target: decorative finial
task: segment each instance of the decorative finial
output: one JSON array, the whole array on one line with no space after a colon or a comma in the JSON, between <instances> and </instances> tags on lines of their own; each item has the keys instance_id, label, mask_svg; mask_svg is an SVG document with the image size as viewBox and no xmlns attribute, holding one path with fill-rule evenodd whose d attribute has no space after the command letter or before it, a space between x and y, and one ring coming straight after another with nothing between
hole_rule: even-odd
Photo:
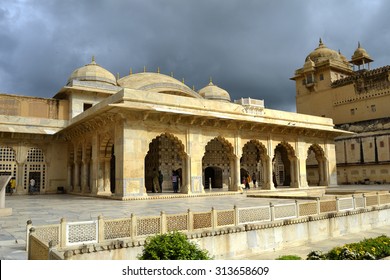
<instances>
[{"instance_id":1,"label":"decorative finial","mask_svg":"<svg viewBox=\"0 0 390 280\"><path fill-rule=\"evenodd\" d=\"M361 48L361 45L359 40L358 43L358 48Z\"/></svg>"},{"instance_id":2,"label":"decorative finial","mask_svg":"<svg viewBox=\"0 0 390 280\"><path fill-rule=\"evenodd\" d=\"M157 73L160 74L160 67L157 68Z\"/></svg>"},{"instance_id":3,"label":"decorative finial","mask_svg":"<svg viewBox=\"0 0 390 280\"><path fill-rule=\"evenodd\" d=\"M182 78L182 82L184 85L185 81L184 78Z\"/></svg>"},{"instance_id":4,"label":"decorative finial","mask_svg":"<svg viewBox=\"0 0 390 280\"><path fill-rule=\"evenodd\" d=\"M146 71L146 66L144 66L144 74Z\"/></svg>"},{"instance_id":5,"label":"decorative finial","mask_svg":"<svg viewBox=\"0 0 390 280\"><path fill-rule=\"evenodd\" d=\"M93 54L92 59L91 63L92 61L92 63L96 63L95 60L95 56Z\"/></svg>"},{"instance_id":6,"label":"decorative finial","mask_svg":"<svg viewBox=\"0 0 390 280\"><path fill-rule=\"evenodd\" d=\"M133 74L132 69L131 67L130 70L129 75L132 75Z\"/></svg>"},{"instance_id":7,"label":"decorative finial","mask_svg":"<svg viewBox=\"0 0 390 280\"><path fill-rule=\"evenodd\" d=\"M120 78L120 74L118 72L117 74L117 80L121 79Z\"/></svg>"},{"instance_id":8,"label":"decorative finial","mask_svg":"<svg viewBox=\"0 0 390 280\"><path fill-rule=\"evenodd\" d=\"M319 46L323 46L323 42L321 36L319 39Z\"/></svg>"},{"instance_id":9,"label":"decorative finial","mask_svg":"<svg viewBox=\"0 0 390 280\"><path fill-rule=\"evenodd\" d=\"M172 71L171 73L171 77L174 77L174 75Z\"/></svg>"},{"instance_id":10,"label":"decorative finial","mask_svg":"<svg viewBox=\"0 0 390 280\"><path fill-rule=\"evenodd\" d=\"M195 86L193 84L192 89L194 92L195 90Z\"/></svg>"}]
</instances>

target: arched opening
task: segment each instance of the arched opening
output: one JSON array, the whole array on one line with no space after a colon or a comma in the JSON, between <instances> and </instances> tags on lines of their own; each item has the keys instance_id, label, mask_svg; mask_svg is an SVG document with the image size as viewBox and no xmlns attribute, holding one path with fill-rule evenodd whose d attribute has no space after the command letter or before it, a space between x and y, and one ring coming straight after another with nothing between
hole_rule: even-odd
<instances>
[{"instance_id":1,"label":"arched opening","mask_svg":"<svg viewBox=\"0 0 390 280\"><path fill-rule=\"evenodd\" d=\"M243 148L243 152L242 156L240 160L240 174L241 182L243 181L243 177L249 175L251 178L250 187L260 187L265 185L267 181L267 173L268 175L267 166L268 158L266 149L263 144L256 140L250 140Z\"/></svg>"},{"instance_id":2,"label":"arched opening","mask_svg":"<svg viewBox=\"0 0 390 280\"><path fill-rule=\"evenodd\" d=\"M297 186L296 180L297 176L296 171L297 167L295 154L293 149L287 142L282 142L275 147L274 153L274 157L272 161L272 166L273 170L272 173L273 179L273 183L275 187L282 186Z\"/></svg>"},{"instance_id":3,"label":"arched opening","mask_svg":"<svg viewBox=\"0 0 390 280\"><path fill-rule=\"evenodd\" d=\"M206 189L215 188L221 188L223 187L222 176L222 169L218 167L206 167L205 170L204 175L205 173L205 185L204 185ZM211 182L211 186L210 184Z\"/></svg>"},{"instance_id":4,"label":"arched opening","mask_svg":"<svg viewBox=\"0 0 390 280\"><path fill-rule=\"evenodd\" d=\"M232 145L227 141L220 137L216 137L207 143L205 149L205 153L202 159L203 181L203 185L207 190L209 187L209 182L211 177L211 184L212 188L230 188L231 184L232 176L231 171L234 165L233 149Z\"/></svg>"},{"instance_id":5,"label":"arched opening","mask_svg":"<svg viewBox=\"0 0 390 280\"><path fill-rule=\"evenodd\" d=\"M165 133L153 139L149 145L149 149L145 157L145 166L144 171L145 185L147 192L154 192L158 191L163 192L169 192L174 191L174 185L177 179L178 189L180 191L185 182L183 180L183 172L185 156L184 146L178 138L168 133ZM154 178L159 181L159 185L157 189L155 189L153 181Z\"/></svg>"},{"instance_id":6,"label":"arched opening","mask_svg":"<svg viewBox=\"0 0 390 280\"><path fill-rule=\"evenodd\" d=\"M116 183L115 170L115 154L114 145L111 137L108 134L103 136L101 141L99 155L98 181L98 192L101 193L110 194L108 193L114 194L116 190L115 181Z\"/></svg>"},{"instance_id":7,"label":"arched opening","mask_svg":"<svg viewBox=\"0 0 390 280\"><path fill-rule=\"evenodd\" d=\"M314 144L309 147L308 151L308 155L306 159L306 172L307 182L309 186L318 186L326 184L326 161L323 149L317 144Z\"/></svg>"},{"instance_id":8,"label":"arched opening","mask_svg":"<svg viewBox=\"0 0 390 280\"><path fill-rule=\"evenodd\" d=\"M46 183L46 165L44 159L44 155L42 150L37 148L30 148L28 152L25 166L24 179L24 185L29 187L29 192L35 192L39 193L45 191Z\"/></svg>"}]
</instances>

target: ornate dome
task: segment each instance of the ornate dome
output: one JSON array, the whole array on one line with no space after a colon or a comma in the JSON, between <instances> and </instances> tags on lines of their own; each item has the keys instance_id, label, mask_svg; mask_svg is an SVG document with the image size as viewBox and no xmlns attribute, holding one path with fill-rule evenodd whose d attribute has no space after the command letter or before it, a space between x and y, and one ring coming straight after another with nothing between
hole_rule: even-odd
<instances>
[{"instance_id":1,"label":"ornate dome","mask_svg":"<svg viewBox=\"0 0 390 280\"><path fill-rule=\"evenodd\" d=\"M143 73L131 74L122 78L118 80L118 85L124 88L149 91L169 94L178 95L197 98L201 98L198 93L189 88L188 86L174 78L166 75L158 73L145 72Z\"/></svg>"},{"instance_id":2,"label":"ornate dome","mask_svg":"<svg viewBox=\"0 0 390 280\"><path fill-rule=\"evenodd\" d=\"M229 93L225 90L213 84L211 80L210 79L210 83L205 87L199 90L199 94L204 98L206 99L223 101L227 102L231 102L231 99Z\"/></svg>"},{"instance_id":3,"label":"ornate dome","mask_svg":"<svg viewBox=\"0 0 390 280\"><path fill-rule=\"evenodd\" d=\"M330 49L323 44L322 39L320 39L319 44L319 46L306 57L305 62L307 62L310 58L314 63L318 63L323 61L332 60L337 60L342 61L342 59L337 51Z\"/></svg>"},{"instance_id":4,"label":"ornate dome","mask_svg":"<svg viewBox=\"0 0 390 280\"><path fill-rule=\"evenodd\" d=\"M92 57L92 61L88 64L73 71L68 80L67 84L74 80L93 82L103 83L112 85L116 86L117 84L115 76L113 74L96 63L94 57Z\"/></svg>"},{"instance_id":5,"label":"ornate dome","mask_svg":"<svg viewBox=\"0 0 390 280\"><path fill-rule=\"evenodd\" d=\"M352 56L352 58L351 62L357 65L362 64L363 64L363 60L366 63L371 62L373 61L370 56L365 49L361 47L360 42L358 42L358 48L357 48Z\"/></svg>"}]
</instances>

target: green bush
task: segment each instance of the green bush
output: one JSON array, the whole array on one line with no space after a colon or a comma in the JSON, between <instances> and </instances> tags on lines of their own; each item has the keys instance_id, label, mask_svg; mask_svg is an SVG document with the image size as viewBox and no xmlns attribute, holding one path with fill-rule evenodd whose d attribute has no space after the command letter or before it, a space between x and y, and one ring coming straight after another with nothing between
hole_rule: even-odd
<instances>
[{"instance_id":1,"label":"green bush","mask_svg":"<svg viewBox=\"0 0 390 280\"><path fill-rule=\"evenodd\" d=\"M307 260L325 260L326 258L326 254L324 254L320 251L313 251L309 253L307 257Z\"/></svg>"},{"instance_id":2,"label":"green bush","mask_svg":"<svg viewBox=\"0 0 390 280\"><path fill-rule=\"evenodd\" d=\"M298 256L294 255L284 255L279 257L275 260L302 260L302 258Z\"/></svg>"},{"instance_id":3,"label":"green bush","mask_svg":"<svg viewBox=\"0 0 390 280\"><path fill-rule=\"evenodd\" d=\"M142 254L138 256L138 260L208 260L212 259L209 255L208 251L200 249L197 245L187 240L187 236L182 233L176 232L164 234L147 237Z\"/></svg>"},{"instance_id":4,"label":"green bush","mask_svg":"<svg viewBox=\"0 0 390 280\"><path fill-rule=\"evenodd\" d=\"M321 259L334 260L368 260L381 259L390 256L390 238L383 235L376 238L365 239L362 241L355 243L346 244L343 246L334 248L325 254L319 253L314 251L308 254L307 260L317 260Z\"/></svg>"}]
</instances>

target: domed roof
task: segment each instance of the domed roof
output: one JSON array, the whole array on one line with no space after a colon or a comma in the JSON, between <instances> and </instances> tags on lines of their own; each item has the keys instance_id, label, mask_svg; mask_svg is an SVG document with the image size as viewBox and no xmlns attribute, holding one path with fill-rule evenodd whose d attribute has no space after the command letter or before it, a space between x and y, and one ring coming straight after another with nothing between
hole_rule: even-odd
<instances>
[{"instance_id":1,"label":"domed roof","mask_svg":"<svg viewBox=\"0 0 390 280\"><path fill-rule=\"evenodd\" d=\"M191 97L197 98L201 98L198 94L183 83L172 77L164 74L148 72L141 73L131 74L122 78L118 80L118 85L124 88L149 91Z\"/></svg>"},{"instance_id":2,"label":"domed roof","mask_svg":"<svg viewBox=\"0 0 390 280\"><path fill-rule=\"evenodd\" d=\"M323 61L332 60L337 60L342 61L342 60L338 52L334 50L330 49L323 44L322 39L320 39L319 44L319 46L306 57L305 62L311 59L314 63L318 63Z\"/></svg>"},{"instance_id":3,"label":"domed roof","mask_svg":"<svg viewBox=\"0 0 390 280\"><path fill-rule=\"evenodd\" d=\"M358 42L358 48L357 48L352 56L352 58L351 62L355 64L362 64L363 59L367 64L367 62L371 62L373 61L370 56L365 49L361 47L360 42Z\"/></svg>"},{"instance_id":4,"label":"domed roof","mask_svg":"<svg viewBox=\"0 0 390 280\"><path fill-rule=\"evenodd\" d=\"M92 57L92 61L88 64L77 69L73 71L69 78L67 83L69 84L72 80L86 81L102 83L104 83L116 86L117 84L115 76L113 74L96 63L94 57Z\"/></svg>"},{"instance_id":5,"label":"domed roof","mask_svg":"<svg viewBox=\"0 0 390 280\"><path fill-rule=\"evenodd\" d=\"M231 99L229 93L225 90L217 86L212 83L212 82L210 78L210 83L205 87L199 90L199 94L206 99L223 101L230 102L231 102Z\"/></svg>"}]
</instances>

